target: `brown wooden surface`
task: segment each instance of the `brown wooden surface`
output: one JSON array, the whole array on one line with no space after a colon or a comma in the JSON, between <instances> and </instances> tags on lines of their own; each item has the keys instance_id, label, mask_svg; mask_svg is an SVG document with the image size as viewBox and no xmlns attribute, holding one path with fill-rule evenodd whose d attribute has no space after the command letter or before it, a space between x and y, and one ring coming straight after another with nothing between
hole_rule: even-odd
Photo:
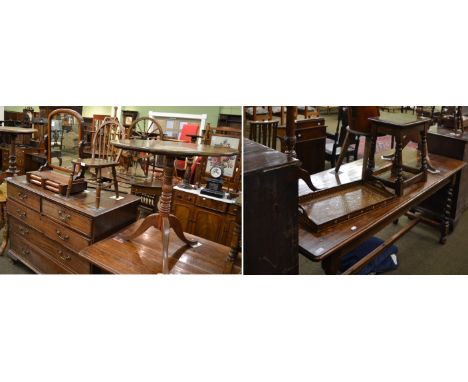
<instances>
[{"instance_id":1,"label":"brown wooden surface","mask_svg":"<svg viewBox=\"0 0 468 382\"><path fill-rule=\"evenodd\" d=\"M239 152L233 149L222 147L215 147L208 145L192 143L167 141L151 140L127 139L115 140L110 142L115 146L122 149L146 152L162 155L181 156L231 156L236 154Z\"/></svg>"},{"instance_id":2,"label":"brown wooden surface","mask_svg":"<svg viewBox=\"0 0 468 382\"><path fill-rule=\"evenodd\" d=\"M161 232L153 227L147 230L144 234L128 242L122 241L118 234L101 241L81 251L80 255L99 268L114 274L151 274L162 273L162 251ZM171 274L223 274L224 265L229 253L230 248L193 235L188 235L191 239L196 240L203 245L195 248L191 248L183 243L171 229L169 244L169 266ZM125 229L131 231L142 222L139 221Z\"/></svg>"},{"instance_id":3,"label":"brown wooden surface","mask_svg":"<svg viewBox=\"0 0 468 382\"><path fill-rule=\"evenodd\" d=\"M14 186L19 187L45 198L79 213L92 217L97 217L101 215L106 214L113 210L118 209L122 206L130 203L134 203L138 204L139 198L133 195L122 195L125 197L121 200L109 199L115 193L102 191L105 197L101 197L101 209L96 209L94 205L95 197L95 190L88 190L79 194L73 195L68 198L27 182L26 175L8 179L8 183Z\"/></svg>"},{"instance_id":4,"label":"brown wooden surface","mask_svg":"<svg viewBox=\"0 0 468 382\"><path fill-rule=\"evenodd\" d=\"M388 114L384 117L370 117L369 120L373 124L377 124L377 125L391 129L405 130L408 129L412 130L416 126L424 125L431 122L430 118L424 117L419 117L415 115L409 114Z\"/></svg>"},{"instance_id":5,"label":"brown wooden surface","mask_svg":"<svg viewBox=\"0 0 468 382\"><path fill-rule=\"evenodd\" d=\"M296 166L300 166L300 161L296 159L290 159L282 153L255 143L250 140L244 139L244 169L242 173L251 175L255 173L261 173L271 169L271 170L283 167Z\"/></svg>"},{"instance_id":6,"label":"brown wooden surface","mask_svg":"<svg viewBox=\"0 0 468 382\"><path fill-rule=\"evenodd\" d=\"M0 126L0 133L19 134L31 134L38 131L36 130L38 129L30 128L16 127Z\"/></svg>"},{"instance_id":7,"label":"brown wooden surface","mask_svg":"<svg viewBox=\"0 0 468 382\"><path fill-rule=\"evenodd\" d=\"M322 261L339 252L345 253L370 236L376 233L391 222L450 182L450 178L465 166L464 162L444 157L433 155L432 160L436 168L440 170L440 174L429 174L426 182L417 183L407 187L401 197L397 197L385 206L369 212L356 218L336 225L318 233L314 233L302 226L299 230L299 240L302 253L317 261ZM332 186L358 180L361 172L362 160L342 165L341 173L335 176L328 171L316 174L311 177L317 184ZM404 160L416 166L416 150L404 149ZM385 161L377 159L376 164L377 168L386 165Z\"/></svg>"}]
</instances>

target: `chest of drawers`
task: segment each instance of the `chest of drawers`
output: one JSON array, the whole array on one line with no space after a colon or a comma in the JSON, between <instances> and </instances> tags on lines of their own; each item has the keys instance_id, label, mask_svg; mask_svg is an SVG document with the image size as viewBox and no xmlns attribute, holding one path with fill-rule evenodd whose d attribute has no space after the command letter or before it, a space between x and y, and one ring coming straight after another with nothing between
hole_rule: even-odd
<instances>
[{"instance_id":1,"label":"chest of drawers","mask_svg":"<svg viewBox=\"0 0 468 382\"><path fill-rule=\"evenodd\" d=\"M9 255L13 258L19 260L38 273L72 273L85 274L93 272L93 268L89 262L78 254L82 250L88 246L110 235L136 221L139 198L133 195L125 195L124 199L118 201L110 198L115 193L107 192L101 192L101 206L97 211L94 206L95 197L94 190L88 190L68 198L28 183L25 176L7 178L7 210L10 235L10 244Z\"/></svg>"}]
</instances>

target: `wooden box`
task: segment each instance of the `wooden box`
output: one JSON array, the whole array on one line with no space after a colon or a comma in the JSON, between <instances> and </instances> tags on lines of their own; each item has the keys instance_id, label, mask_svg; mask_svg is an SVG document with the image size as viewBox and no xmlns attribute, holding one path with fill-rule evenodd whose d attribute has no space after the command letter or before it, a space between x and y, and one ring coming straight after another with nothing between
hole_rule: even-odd
<instances>
[{"instance_id":1,"label":"wooden box","mask_svg":"<svg viewBox=\"0 0 468 382\"><path fill-rule=\"evenodd\" d=\"M66 195L69 181L69 176L52 171L35 171L29 172L26 175L28 182L39 186L61 195ZM71 194L78 193L84 191L87 187L87 182L83 179L77 179L73 181L71 190Z\"/></svg>"}]
</instances>

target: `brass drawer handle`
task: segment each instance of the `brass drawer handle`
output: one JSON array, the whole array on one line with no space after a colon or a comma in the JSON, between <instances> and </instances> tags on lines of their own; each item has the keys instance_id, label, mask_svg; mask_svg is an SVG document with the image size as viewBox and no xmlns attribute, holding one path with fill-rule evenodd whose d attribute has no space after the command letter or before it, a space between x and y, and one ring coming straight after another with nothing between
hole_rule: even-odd
<instances>
[{"instance_id":1,"label":"brass drawer handle","mask_svg":"<svg viewBox=\"0 0 468 382\"><path fill-rule=\"evenodd\" d=\"M30 251L28 249L22 248L22 252L21 250L22 255L26 255L24 256L30 255Z\"/></svg>"},{"instance_id":2,"label":"brass drawer handle","mask_svg":"<svg viewBox=\"0 0 468 382\"><path fill-rule=\"evenodd\" d=\"M18 196L21 200L24 200L28 198L28 195L26 193L20 192L19 191Z\"/></svg>"},{"instance_id":3,"label":"brass drawer handle","mask_svg":"<svg viewBox=\"0 0 468 382\"><path fill-rule=\"evenodd\" d=\"M22 219L26 218L26 212L19 209L16 209L16 211L20 218L22 218Z\"/></svg>"},{"instance_id":4,"label":"brass drawer handle","mask_svg":"<svg viewBox=\"0 0 468 382\"><path fill-rule=\"evenodd\" d=\"M29 230L23 227L19 227L19 233L23 236L25 236L29 234L30 232Z\"/></svg>"},{"instance_id":5,"label":"brass drawer handle","mask_svg":"<svg viewBox=\"0 0 468 382\"><path fill-rule=\"evenodd\" d=\"M66 222L66 221L71 219L71 216L70 215L65 213L65 211L61 210L59 210L58 215L59 215L59 219L65 222Z\"/></svg>"},{"instance_id":6,"label":"brass drawer handle","mask_svg":"<svg viewBox=\"0 0 468 382\"><path fill-rule=\"evenodd\" d=\"M62 261L69 261L71 260L71 256L67 254L64 255L62 250L59 250L58 252L59 256Z\"/></svg>"},{"instance_id":7,"label":"brass drawer handle","mask_svg":"<svg viewBox=\"0 0 468 382\"><path fill-rule=\"evenodd\" d=\"M68 241L69 240L69 236L67 235L62 236L62 234L60 230L56 229L56 233L60 239L64 241Z\"/></svg>"}]
</instances>

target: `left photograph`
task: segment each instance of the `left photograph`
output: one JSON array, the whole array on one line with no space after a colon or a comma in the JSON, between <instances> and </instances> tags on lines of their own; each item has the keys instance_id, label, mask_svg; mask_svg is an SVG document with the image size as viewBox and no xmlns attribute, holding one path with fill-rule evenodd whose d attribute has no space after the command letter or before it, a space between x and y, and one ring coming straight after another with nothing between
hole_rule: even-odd
<instances>
[{"instance_id":1,"label":"left photograph","mask_svg":"<svg viewBox=\"0 0 468 382\"><path fill-rule=\"evenodd\" d=\"M242 270L241 236L242 192L242 107L236 106L0 106L0 151L2 168L0 176L0 274L240 274Z\"/></svg>"}]
</instances>

